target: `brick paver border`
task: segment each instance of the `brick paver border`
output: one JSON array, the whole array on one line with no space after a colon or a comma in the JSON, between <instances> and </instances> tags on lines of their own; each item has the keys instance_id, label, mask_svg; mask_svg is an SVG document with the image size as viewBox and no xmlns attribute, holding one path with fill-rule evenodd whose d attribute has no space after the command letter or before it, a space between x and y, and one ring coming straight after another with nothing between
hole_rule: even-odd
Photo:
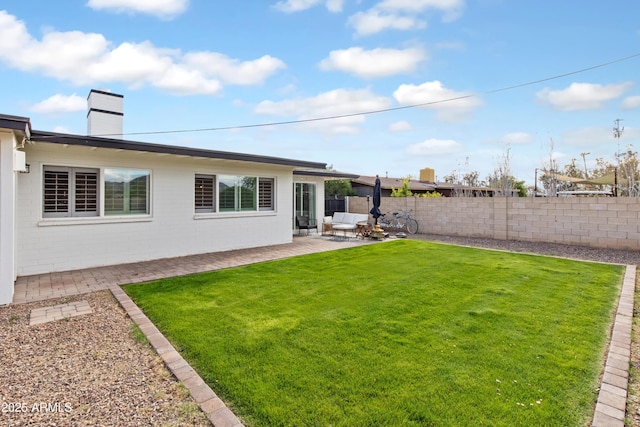
<instances>
[{"instance_id":1,"label":"brick paver border","mask_svg":"<svg viewBox=\"0 0 640 427\"><path fill-rule=\"evenodd\" d=\"M636 274L636 266L628 265L626 269L613 328L603 376L592 424L593 427L624 427L629 375L629 368L631 353L631 340Z\"/></svg>"},{"instance_id":2,"label":"brick paver border","mask_svg":"<svg viewBox=\"0 0 640 427\"><path fill-rule=\"evenodd\" d=\"M117 286L112 286L108 288L130 317L146 336L152 346L177 379L188 389L192 397L215 427L243 427L242 423L187 362L182 357L178 352L123 290Z\"/></svg>"}]
</instances>

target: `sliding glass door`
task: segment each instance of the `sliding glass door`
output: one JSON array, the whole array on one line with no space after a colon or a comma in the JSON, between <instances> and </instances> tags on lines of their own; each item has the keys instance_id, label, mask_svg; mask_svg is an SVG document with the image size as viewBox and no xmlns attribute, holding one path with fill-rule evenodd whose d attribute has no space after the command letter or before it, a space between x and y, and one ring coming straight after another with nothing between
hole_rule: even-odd
<instances>
[{"instance_id":1,"label":"sliding glass door","mask_svg":"<svg viewBox=\"0 0 640 427\"><path fill-rule=\"evenodd\" d=\"M311 220L316 220L316 184L312 183L295 183L295 216L300 215L306 216Z\"/></svg>"}]
</instances>

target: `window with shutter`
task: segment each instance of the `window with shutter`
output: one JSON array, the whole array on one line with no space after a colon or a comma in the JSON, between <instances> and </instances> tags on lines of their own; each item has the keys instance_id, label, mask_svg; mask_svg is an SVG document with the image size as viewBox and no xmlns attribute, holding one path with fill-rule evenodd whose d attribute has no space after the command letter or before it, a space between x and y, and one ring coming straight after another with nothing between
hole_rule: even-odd
<instances>
[{"instance_id":1,"label":"window with shutter","mask_svg":"<svg viewBox=\"0 0 640 427\"><path fill-rule=\"evenodd\" d=\"M195 194L195 212L215 212L215 176L211 175L196 175L194 188Z\"/></svg>"},{"instance_id":2,"label":"window with shutter","mask_svg":"<svg viewBox=\"0 0 640 427\"><path fill-rule=\"evenodd\" d=\"M263 211L267 211L274 210L274 178L259 178L258 187L258 202L259 210Z\"/></svg>"},{"instance_id":3,"label":"window with shutter","mask_svg":"<svg viewBox=\"0 0 640 427\"><path fill-rule=\"evenodd\" d=\"M65 216L69 211L69 171L51 170L44 169L44 199L43 203L45 216L47 214L64 214L56 216Z\"/></svg>"},{"instance_id":4,"label":"window with shutter","mask_svg":"<svg viewBox=\"0 0 640 427\"><path fill-rule=\"evenodd\" d=\"M70 217L93 216L99 215L99 204L98 200L99 186L99 171L94 169L66 167L44 166L43 171L43 217L47 218L58 217Z\"/></svg>"},{"instance_id":5,"label":"window with shutter","mask_svg":"<svg viewBox=\"0 0 640 427\"><path fill-rule=\"evenodd\" d=\"M76 212L97 212L98 204L98 172L75 172L75 208Z\"/></svg>"}]
</instances>

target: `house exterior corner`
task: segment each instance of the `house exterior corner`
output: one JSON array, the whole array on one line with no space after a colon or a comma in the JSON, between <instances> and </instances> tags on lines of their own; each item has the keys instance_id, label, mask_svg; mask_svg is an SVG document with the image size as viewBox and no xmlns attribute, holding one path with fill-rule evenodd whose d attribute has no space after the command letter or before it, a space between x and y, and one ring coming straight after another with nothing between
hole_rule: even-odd
<instances>
[{"instance_id":1,"label":"house exterior corner","mask_svg":"<svg viewBox=\"0 0 640 427\"><path fill-rule=\"evenodd\" d=\"M316 189L310 214L320 218L323 213L322 197L324 180L320 177L295 177L296 169L325 169L325 163L112 139L31 130L29 118L0 115L0 304L12 303L16 277L154 260L209 253L215 263L215 252L291 243L295 229L296 195L297 183L313 184Z\"/></svg>"}]
</instances>

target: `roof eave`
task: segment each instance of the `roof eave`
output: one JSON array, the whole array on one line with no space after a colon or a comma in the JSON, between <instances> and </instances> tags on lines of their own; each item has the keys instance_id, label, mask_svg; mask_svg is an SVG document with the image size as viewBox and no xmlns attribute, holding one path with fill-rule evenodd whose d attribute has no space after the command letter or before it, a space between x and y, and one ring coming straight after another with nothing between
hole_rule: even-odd
<instances>
[{"instance_id":1,"label":"roof eave","mask_svg":"<svg viewBox=\"0 0 640 427\"><path fill-rule=\"evenodd\" d=\"M352 174L320 168L321 169L295 169L293 173L295 175L311 176L318 177L322 177L326 179L350 179L357 178L359 175Z\"/></svg>"},{"instance_id":2,"label":"roof eave","mask_svg":"<svg viewBox=\"0 0 640 427\"><path fill-rule=\"evenodd\" d=\"M10 129L10 130L22 132L28 139L30 139L32 132L30 119L27 117L16 116L0 114L0 128Z\"/></svg>"},{"instance_id":3,"label":"roof eave","mask_svg":"<svg viewBox=\"0 0 640 427\"><path fill-rule=\"evenodd\" d=\"M276 157L230 152L168 145L99 137L85 136L58 133L43 131L32 131L32 139L36 141L81 146L146 152L195 157L249 162L307 168L316 168L321 169L326 167L326 163L322 163Z\"/></svg>"}]
</instances>

